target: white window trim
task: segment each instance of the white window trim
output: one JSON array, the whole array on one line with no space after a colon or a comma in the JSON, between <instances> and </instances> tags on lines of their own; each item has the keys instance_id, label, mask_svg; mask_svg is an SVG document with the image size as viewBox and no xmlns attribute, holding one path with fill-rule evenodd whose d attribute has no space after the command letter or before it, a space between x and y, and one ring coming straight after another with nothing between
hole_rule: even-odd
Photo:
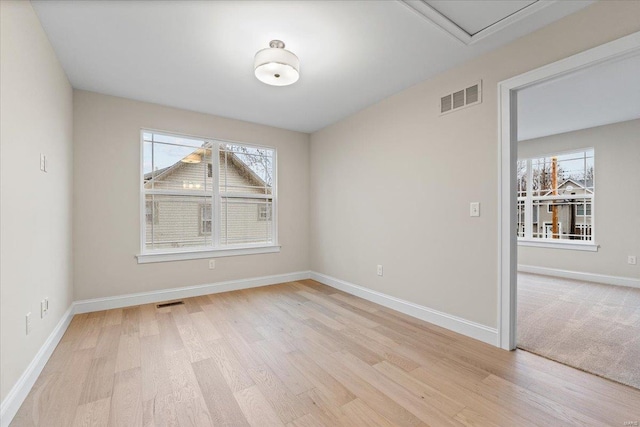
<instances>
[{"instance_id":1,"label":"white window trim","mask_svg":"<svg viewBox=\"0 0 640 427\"><path fill-rule=\"evenodd\" d=\"M218 249L194 250L163 252L152 252L136 255L138 264L165 262L187 260L236 256L261 254L276 253L281 251L281 246L277 245L272 245L250 246L246 245L235 247L229 246Z\"/></svg>"},{"instance_id":2,"label":"white window trim","mask_svg":"<svg viewBox=\"0 0 640 427\"><path fill-rule=\"evenodd\" d=\"M210 258L274 253L280 252L281 247L278 242L277 190L278 186L277 181L278 174L277 169L277 149L273 147L245 142L219 139L188 134L180 134L163 130L147 128L141 128L140 133L140 173L139 178L140 184L140 253L136 255L138 264ZM144 180L140 178L144 173L144 133L157 133L170 136L192 138L214 143L216 149L212 149L212 158L219 159L219 143L225 143L236 144L251 147L273 150L273 174L272 195L250 195L256 198L271 198L271 202L273 230L272 243L223 245L215 247L162 250L146 250L146 232L145 194L167 194L172 192L165 190L159 192L152 190L144 190ZM212 218L212 231L214 244L220 241L221 231L221 217ZM212 185L213 212L220 212L221 205L219 185ZM219 177L219 161L212 161L213 176ZM177 191L174 193L182 195L189 191ZM232 197L237 194L229 193L225 197ZM202 195L201 191L193 194Z\"/></svg>"},{"instance_id":3,"label":"white window trim","mask_svg":"<svg viewBox=\"0 0 640 427\"><path fill-rule=\"evenodd\" d=\"M567 241L557 241L560 239L546 239L526 240L519 239L517 243L519 246L558 249L582 251L587 251L598 252L599 245L591 242L566 240Z\"/></svg>"}]
</instances>

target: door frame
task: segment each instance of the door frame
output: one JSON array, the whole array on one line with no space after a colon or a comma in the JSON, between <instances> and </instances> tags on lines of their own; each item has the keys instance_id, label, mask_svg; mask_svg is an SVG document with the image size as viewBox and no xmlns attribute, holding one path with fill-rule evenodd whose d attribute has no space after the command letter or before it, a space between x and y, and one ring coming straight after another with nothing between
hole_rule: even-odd
<instances>
[{"instance_id":1,"label":"door frame","mask_svg":"<svg viewBox=\"0 0 640 427\"><path fill-rule=\"evenodd\" d=\"M498 174L499 179L498 200L498 304L498 346L511 351L516 348L517 293L517 221L516 172L517 150L517 91L542 82L608 61L640 54L640 31L632 34L503 81L498 84L499 151Z\"/></svg>"}]
</instances>

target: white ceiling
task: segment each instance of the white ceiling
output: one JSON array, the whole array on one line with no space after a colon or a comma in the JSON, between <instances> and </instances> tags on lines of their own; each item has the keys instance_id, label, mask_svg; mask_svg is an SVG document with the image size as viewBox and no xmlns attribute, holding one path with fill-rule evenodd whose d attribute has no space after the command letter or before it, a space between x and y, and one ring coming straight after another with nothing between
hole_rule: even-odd
<instances>
[{"instance_id":1,"label":"white ceiling","mask_svg":"<svg viewBox=\"0 0 640 427\"><path fill-rule=\"evenodd\" d=\"M118 96L306 132L316 131L386 97L576 11L591 2L554 2L468 47L400 1L38 1L32 3L73 87ZM281 39L301 60L301 79L291 87L272 87L259 82L253 75L253 56L273 39ZM527 2L487 2L488 13L465 13L486 2L455 1L445 10L457 24L474 31Z\"/></svg>"},{"instance_id":2,"label":"white ceiling","mask_svg":"<svg viewBox=\"0 0 640 427\"><path fill-rule=\"evenodd\" d=\"M640 55L608 62L560 77L522 90L518 92L518 140L520 141L640 118Z\"/></svg>"}]
</instances>

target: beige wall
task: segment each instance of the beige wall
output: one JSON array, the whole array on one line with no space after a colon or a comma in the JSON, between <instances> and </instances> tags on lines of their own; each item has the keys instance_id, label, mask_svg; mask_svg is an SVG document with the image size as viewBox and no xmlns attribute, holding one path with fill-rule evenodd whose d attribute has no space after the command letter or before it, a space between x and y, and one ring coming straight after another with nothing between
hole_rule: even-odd
<instances>
[{"instance_id":1,"label":"beige wall","mask_svg":"<svg viewBox=\"0 0 640 427\"><path fill-rule=\"evenodd\" d=\"M75 299L79 300L246 278L308 270L309 264L309 197L309 135L250 123L88 92L75 90L74 95L74 209ZM208 270L208 260L199 260L146 264L138 264L134 256L140 252L140 192L140 128L147 128L272 146L278 150L278 209L280 253L218 258L215 270Z\"/></svg>"},{"instance_id":2,"label":"beige wall","mask_svg":"<svg viewBox=\"0 0 640 427\"><path fill-rule=\"evenodd\" d=\"M640 190L638 186L640 182L640 119L620 123L519 142L518 147L518 156L524 158L567 151L574 149L593 147L595 155L595 242L600 246L598 252L587 252L518 246L518 264L630 278L640 278L640 266L627 264L627 255L640 255Z\"/></svg>"},{"instance_id":3,"label":"beige wall","mask_svg":"<svg viewBox=\"0 0 640 427\"><path fill-rule=\"evenodd\" d=\"M0 241L1 259L0 288L1 338L0 342L1 400L5 397L43 344L72 302L72 89L29 2L17 1L0 1L0 94L0 156L1 160L0 195ZM49 296L50 312L44 319L40 319L40 300ZM48 174L39 170L39 153L45 153L49 160ZM32 312L32 333L25 335L25 314Z\"/></svg>"},{"instance_id":4,"label":"beige wall","mask_svg":"<svg viewBox=\"0 0 640 427\"><path fill-rule=\"evenodd\" d=\"M497 324L497 297L498 235L497 202L498 186L497 83L505 79L640 30L640 2L607 2L598 3L499 49L395 95L311 136L311 268L316 271L492 327ZM482 104L443 116L438 115L439 97L481 79L484 91ZM472 200L481 202L481 217L469 218L469 204ZM384 277L376 276L376 264L384 264Z\"/></svg>"}]
</instances>

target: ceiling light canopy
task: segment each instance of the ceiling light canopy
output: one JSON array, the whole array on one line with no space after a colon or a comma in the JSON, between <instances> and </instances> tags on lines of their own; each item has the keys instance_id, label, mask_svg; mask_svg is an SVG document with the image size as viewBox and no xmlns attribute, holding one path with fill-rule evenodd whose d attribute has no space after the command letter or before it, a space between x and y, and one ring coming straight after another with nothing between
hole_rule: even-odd
<instances>
[{"instance_id":1,"label":"ceiling light canopy","mask_svg":"<svg viewBox=\"0 0 640 427\"><path fill-rule=\"evenodd\" d=\"M269 43L270 48L262 49L256 53L254 62L255 76L264 83L275 86L285 86L295 83L299 78L299 60L297 56L284 48L285 43L279 40L273 40Z\"/></svg>"}]
</instances>

